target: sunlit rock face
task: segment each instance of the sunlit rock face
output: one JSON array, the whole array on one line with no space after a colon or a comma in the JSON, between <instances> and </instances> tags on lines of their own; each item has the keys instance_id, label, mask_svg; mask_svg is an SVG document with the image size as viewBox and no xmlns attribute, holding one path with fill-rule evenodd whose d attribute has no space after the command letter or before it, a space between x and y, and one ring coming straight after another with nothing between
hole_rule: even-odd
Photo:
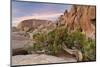
<instances>
[{"instance_id":1,"label":"sunlit rock face","mask_svg":"<svg viewBox=\"0 0 100 67\"><path fill-rule=\"evenodd\" d=\"M63 15L62 14L59 18L59 20L58 24L61 25L66 25L68 29L68 30L73 31L71 30L81 29L79 30L83 32L87 35L86 36L94 39L95 37L95 31L96 17L96 7L94 6L79 6L73 5L75 6L72 6L71 10L69 12L66 10Z\"/></svg>"}]
</instances>

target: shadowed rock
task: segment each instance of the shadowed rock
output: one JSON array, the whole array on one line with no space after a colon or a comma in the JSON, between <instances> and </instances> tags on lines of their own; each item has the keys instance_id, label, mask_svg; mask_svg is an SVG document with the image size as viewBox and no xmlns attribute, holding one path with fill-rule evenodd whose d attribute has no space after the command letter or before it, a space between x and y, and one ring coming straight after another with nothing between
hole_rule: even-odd
<instances>
[{"instance_id":1,"label":"shadowed rock","mask_svg":"<svg viewBox=\"0 0 100 67\"><path fill-rule=\"evenodd\" d=\"M25 50L20 48L18 49L14 49L13 48L12 53L13 57L15 55L25 55L29 53Z\"/></svg>"}]
</instances>

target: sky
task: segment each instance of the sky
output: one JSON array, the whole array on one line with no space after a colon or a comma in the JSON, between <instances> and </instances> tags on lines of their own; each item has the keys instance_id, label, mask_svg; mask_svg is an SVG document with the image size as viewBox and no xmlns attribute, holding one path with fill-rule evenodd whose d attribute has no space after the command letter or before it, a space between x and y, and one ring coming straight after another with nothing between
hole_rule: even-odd
<instances>
[{"instance_id":1,"label":"sky","mask_svg":"<svg viewBox=\"0 0 100 67\"><path fill-rule=\"evenodd\" d=\"M24 2L20 1L16 1L12 0L12 25L15 26L22 21L28 19L38 19L49 20L53 20L51 21L57 20L58 17L63 14L65 10L70 10L71 6L72 5L62 4L58 4L50 3L46 3L32 2L28 2L22 1Z\"/></svg>"}]
</instances>

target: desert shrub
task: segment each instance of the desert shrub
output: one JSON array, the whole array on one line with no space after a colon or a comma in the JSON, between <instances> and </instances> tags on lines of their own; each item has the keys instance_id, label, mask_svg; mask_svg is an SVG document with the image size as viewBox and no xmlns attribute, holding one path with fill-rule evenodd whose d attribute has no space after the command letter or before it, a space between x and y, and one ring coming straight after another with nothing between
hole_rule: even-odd
<instances>
[{"instance_id":1,"label":"desert shrub","mask_svg":"<svg viewBox=\"0 0 100 67\"><path fill-rule=\"evenodd\" d=\"M96 49L95 40L89 39L87 40L86 40L82 48L81 49L81 50L83 54L83 61L92 61L96 60Z\"/></svg>"},{"instance_id":2,"label":"desert shrub","mask_svg":"<svg viewBox=\"0 0 100 67\"><path fill-rule=\"evenodd\" d=\"M86 38L86 37L82 32L75 30L77 31L72 32L68 32L66 27L62 26L60 27L58 27L48 33L38 33L34 35L33 36L33 40L34 40L37 42L33 44L33 50L35 51L40 50L40 51L44 50L46 54L55 55L62 51L63 47L62 49L62 44L65 44L68 48L73 49L73 47L76 49L80 50L82 52L83 56L83 61L95 60L95 41L91 39Z\"/></svg>"},{"instance_id":3,"label":"desert shrub","mask_svg":"<svg viewBox=\"0 0 100 67\"><path fill-rule=\"evenodd\" d=\"M95 57L96 53L95 49L96 51L95 40L90 39L85 37L85 36L82 32L76 31L72 33L69 35L70 40L69 38L68 42L70 46L69 48L70 48L74 47L82 52L83 56L83 61L91 61L96 59L96 55Z\"/></svg>"},{"instance_id":4,"label":"desert shrub","mask_svg":"<svg viewBox=\"0 0 100 67\"><path fill-rule=\"evenodd\" d=\"M62 50L62 45L61 47L62 43L63 45L64 39L65 41L68 35L67 30L65 27L59 27L57 28L56 28L48 33L49 34L43 33L39 33L35 35L33 35L33 40L37 41L36 42L33 47L35 51L36 50L40 50L38 49L44 50L45 50L45 53L54 55L58 53ZM42 48L43 49L41 49L41 48Z\"/></svg>"},{"instance_id":5,"label":"desert shrub","mask_svg":"<svg viewBox=\"0 0 100 67\"><path fill-rule=\"evenodd\" d=\"M85 35L78 31L74 31L76 32L70 32L67 37L65 41L66 46L71 49L73 48L71 47L74 47L78 49L80 49L82 46L83 43L84 45Z\"/></svg>"}]
</instances>

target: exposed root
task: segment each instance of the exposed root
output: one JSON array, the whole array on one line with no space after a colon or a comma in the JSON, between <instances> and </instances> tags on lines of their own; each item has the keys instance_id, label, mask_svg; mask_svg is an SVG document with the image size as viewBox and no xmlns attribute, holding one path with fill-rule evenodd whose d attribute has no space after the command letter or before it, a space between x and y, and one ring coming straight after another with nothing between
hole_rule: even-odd
<instances>
[{"instance_id":1,"label":"exposed root","mask_svg":"<svg viewBox=\"0 0 100 67\"><path fill-rule=\"evenodd\" d=\"M76 55L75 56L77 60L78 61L82 61L83 58L82 53L82 52L76 49L72 49L66 48L68 47L63 44L63 50L67 52L72 55Z\"/></svg>"}]
</instances>

